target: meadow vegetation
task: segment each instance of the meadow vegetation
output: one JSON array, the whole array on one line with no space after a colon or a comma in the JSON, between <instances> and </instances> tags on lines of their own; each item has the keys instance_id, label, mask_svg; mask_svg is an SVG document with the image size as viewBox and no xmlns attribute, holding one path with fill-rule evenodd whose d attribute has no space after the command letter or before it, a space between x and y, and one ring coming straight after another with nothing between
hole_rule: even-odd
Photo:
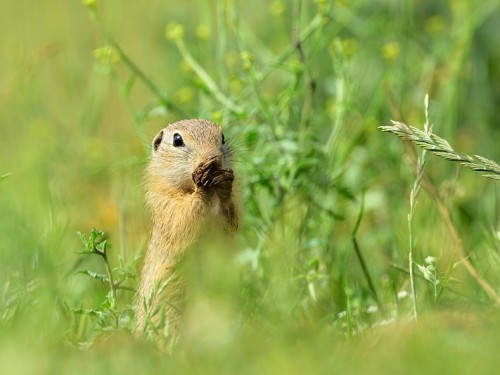
<instances>
[{"instance_id":1,"label":"meadow vegetation","mask_svg":"<svg viewBox=\"0 0 500 375\"><path fill-rule=\"evenodd\" d=\"M29 7L3 0L0 14L0 213L0 373L60 373L80 371L91 373L334 373L493 373L499 366L500 324L500 193L498 108L500 103L500 4L497 0L383 1L278 0L268 1L209 0L128 2L116 1L33 2ZM208 245L198 253L188 280L190 292L184 337L161 354L150 340L134 340L134 292L149 233L149 214L145 208L143 178L153 136L169 122L192 117L208 118L222 125L227 141L236 149L235 165L245 213L235 248L225 249ZM169 336L162 325L154 334Z\"/></svg>"}]
</instances>

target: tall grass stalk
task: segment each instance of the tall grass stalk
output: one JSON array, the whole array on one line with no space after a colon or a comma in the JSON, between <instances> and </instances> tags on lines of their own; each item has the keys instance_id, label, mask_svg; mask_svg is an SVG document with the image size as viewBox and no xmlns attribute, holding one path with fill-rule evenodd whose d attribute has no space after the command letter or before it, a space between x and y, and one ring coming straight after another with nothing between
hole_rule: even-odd
<instances>
[{"instance_id":1,"label":"tall grass stalk","mask_svg":"<svg viewBox=\"0 0 500 375\"><path fill-rule=\"evenodd\" d=\"M500 179L500 167L497 163L493 161L478 155L474 157L455 151L447 141L429 131L427 106L426 109L426 126L423 131L405 123L392 120L392 126L380 126L381 131L394 133L402 139L423 148L422 156L424 156L424 152L428 151L447 160L453 161L474 171L483 172L483 176L494 179ZM496 304L500 303L500 297L493 287L482 277L468 258L467 254L463 247L463 244L447 209L434 186L429 180L422 168L421 157L417 161L417 177L411 193L413 194L415 190L415 184L423 186L432 197L436 204L440 214L447 226L454 243L461 258L459 262L463 264L469 274L485 292L492 301ZM410 223L412 214L412 203L415 197L410 196L410 212L408 216L410 240L410 249L412 249L413 237ZM410 268L410 275L412 275L412 268ZM415 278L410 276L411 281ZM426 103L428 103L427 95L426 97Z\"/></svg>"},{"instance_id":2,"label":"tall grass stalk","mask_svg":"<svg viewBox=\"0 0 500 375\"><path fill-rule=\"evenodd\" d=\"M415 320L418 318L417 297L416 293L415 276L414 271L415 267L414 256L414 226L413 219L418 195L420 191L423 175L424 177L424 169L426 161L427 150L424 149L420 157L417 161L415 180L410 195L410 207L408 215L409 247L409 252L408 256L409 260L409 268L411 289L411 293L413 312L413 316ZM428 95L427 93L424 100L425 114L425 121L424 128L426 134L431 134L431 126L429 125L428 104Z\"/></svg>"}]
</instances>

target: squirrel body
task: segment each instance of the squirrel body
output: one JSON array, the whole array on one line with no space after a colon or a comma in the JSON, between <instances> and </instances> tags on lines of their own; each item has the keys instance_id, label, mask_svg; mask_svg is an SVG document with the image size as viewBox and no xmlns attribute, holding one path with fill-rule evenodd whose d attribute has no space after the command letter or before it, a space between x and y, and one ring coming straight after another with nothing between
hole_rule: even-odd
<instances>
[{"instance_id":1,"label":"squirrel body","mask_svg":"<svg viewBox=\"0 0 500 375\"><path fill-rule=\"evenodd\" d=\"M145 333L148 325L163 324L167 323L175 335L179 329L181 308L183 300L183 283L176 274L176 266L188 248L191 248L207 225L215 226L228 233L234 233L238 226L238 217L235 194L233 187L234 175L232 168L232 150L226 142L220 126L206 120L192 119L180 121L170 124L156 135L152 144L152 157L147 169L147 202L152 214L152 231L142 270L138 292L136 310L136 333L140 335Z\"/></svg>"}]
</instances>

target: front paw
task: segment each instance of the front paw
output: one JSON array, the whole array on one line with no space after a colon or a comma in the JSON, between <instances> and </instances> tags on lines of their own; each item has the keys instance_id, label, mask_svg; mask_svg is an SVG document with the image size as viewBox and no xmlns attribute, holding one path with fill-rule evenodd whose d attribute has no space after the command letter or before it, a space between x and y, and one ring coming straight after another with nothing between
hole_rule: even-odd
<instances>
[{"instance_id":1,"label":"front paw","mask_svg":"<svg viewBox=\"0 0 500 375\"><path fill-rule=\"evenodd\" d=\"M215 171L217 170L217 165L213 159L208 159L197 166L195 170L192 174L192 178L195 185L197 189L204 189L208 188L211 184L213 180Z\"/></svg>"},{"instance_id":2,"label":"front paw","mask_svg":"<svg viewBox=\"0 0 500 375\"><path fill-rule=\"evenodd\" d=\"M232 191L232 187L234 179L234 172L230 169L220 169L216 171L216 176L214 177L212 182L217 194L222 202L224 202L230 199Z\"/></svg>"},{"instance_id":3,"label":"front paw","mask_svg":"<svg viewBox=\"0 0 500 375\"><path fill-rule=\"evenodd\" d=\"M208 159L198 165L192 175L193 181L198 191L205 192L214 188L219 197L223 200L230 197L232 189L232 184L234 180L234 174L232 170L220 168L220 164L213 159Z\"/></svg>"}]
</instances>

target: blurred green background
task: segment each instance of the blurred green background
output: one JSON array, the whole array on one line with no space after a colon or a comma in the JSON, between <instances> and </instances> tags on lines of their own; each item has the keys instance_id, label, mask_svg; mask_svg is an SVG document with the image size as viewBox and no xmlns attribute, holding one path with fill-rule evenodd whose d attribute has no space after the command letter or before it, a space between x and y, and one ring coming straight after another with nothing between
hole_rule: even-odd
<instances>
[{"instance_id":1,"label":"blurred green background","mask_svg":"<svg viewBox=\"0 0 500 375\"><path fill-rule=\"evenodd\" d=\"M1 373L60 373L82 370L92 373L124 373L170 371L193 373L272 373L325 372L420 373L425 370L443 373L494 372L500 332L496 299L464 268L461 255L440 208L449 213L469 261L498 296L500 283L499 184L428 154L426 169L436 196L424 189L420 194L413 225L416 269L419 322L413 322L408 271L408 228L409 196L414 180L411 148L392 135L377 130L393 118L423 128L425 93L430 96L430 118L435 133L447 139L456 150L500 161L500 2L463 0L419 1L252 1L222 0L125 2L116 0L91 2L46 0L42 2L2 0L0 7L0 340ZM105 231L112 244L110 262L117 272L137 272L148 238L149 216L144 204L143 176L152 137L166 124L187 117L201 117L220 122L236 150L245 216L235 252L206 258L210 284L216 286L188 311L188 336L169 356L157 353L153 346L131 339L133 292L120 290L117 302L118 328L96 314L76 314L77 309L103 311L108 286L76 272L84 269L105 272L101 260L75 254L83 248L76 232L89 233L93 226ZM367 265L372 287L354 250L354 237ZM363 201L364 208L357 234L353 235ZM133 289L137 279L131 278L126 285ZM211 309L205 310L204 298L211 301ZM434 280L421 269L433 271ZM157 91L136 70L143 72Z\"/></svg>"}]
</instances>

